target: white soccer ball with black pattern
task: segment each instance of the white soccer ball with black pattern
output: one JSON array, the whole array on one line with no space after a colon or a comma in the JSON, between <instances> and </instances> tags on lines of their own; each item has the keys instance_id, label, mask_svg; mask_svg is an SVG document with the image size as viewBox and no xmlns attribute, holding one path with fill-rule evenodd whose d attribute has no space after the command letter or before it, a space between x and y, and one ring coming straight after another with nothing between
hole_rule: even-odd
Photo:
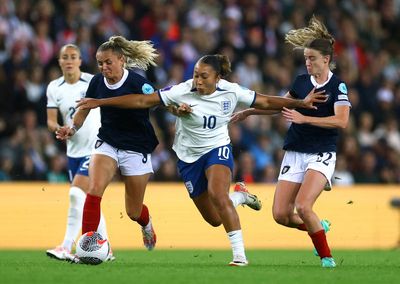
<instances>
[{"instance_id":1,"label":"white soccer ball with black pattern","mask_svg":"<svg viewBox=\"0 0 400 284\"><path fill-rule=\"evenodd\" d=\"M81 263L96 265L101 263L106 260L110 250L109 242L101 236L98 232L91 231L82 235L79 239L76 246L76 255Z\"/></svg>"}]
</instances>

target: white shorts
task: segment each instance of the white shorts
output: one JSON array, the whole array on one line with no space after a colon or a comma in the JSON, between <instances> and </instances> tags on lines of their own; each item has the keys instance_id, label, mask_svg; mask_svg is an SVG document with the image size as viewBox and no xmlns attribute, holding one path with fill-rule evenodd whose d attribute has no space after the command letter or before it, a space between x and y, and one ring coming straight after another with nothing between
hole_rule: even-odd
<instances>
[{"instance_id":1,"label":"white shorts","mask_svg":"<svg viewBox=\"0 0 400 284\"><path fill-rule=\"evenodd\" d=\"M124 150L116 148L101 140L97 140L92 154L100 154L105 155L112 158L116 161L119 168L122 176L132 176L143 175L149 173L153 173L153 170L151 160L151 154L144 154L128 150Z\"/></svg>"},{"instance_id":2,"label":"white shorts","mask_svg":"<svg viewBox=\"0 0 400 284\"><path fill-rule=\"evenodd\" d=\"M331 179L335 170L336 156L336 152L326 152L315 154L304 153L289 151L287 151L284 156L281 166L280 172L278 180L284 180L296 183L302 183L307 170L310 169L317 171L323 174L331 186Z\"/></svg>"}]
</instances>

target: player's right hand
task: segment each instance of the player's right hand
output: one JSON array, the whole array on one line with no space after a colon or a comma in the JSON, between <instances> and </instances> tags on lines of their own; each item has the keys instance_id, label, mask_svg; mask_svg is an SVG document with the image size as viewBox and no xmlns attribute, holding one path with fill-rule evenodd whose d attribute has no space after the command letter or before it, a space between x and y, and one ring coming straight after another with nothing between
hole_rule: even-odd
<instances>
[{"instance_id":1,"label":"player's right hand","mask_svg":"<svg viewBox=\"0 0 400 284\"><path fill-rule=\"evenodd\" d=\"M60 140L66 140L68 139L75 134L75 129L68 126L63 126L58 129L57 129L55 133L56 133L56 138Z\"/></svg>"},{"instance_id":2,"label":"player's right hand","mask_svg":"<svg viewBox=\"0 0 400 284\"><path fill-rule=\"evenodd\" d=\"M246 110L242 110L244 111L241 111L233 113L230 119L230 123L235 123L245 120L247 117L248 116Z\"/></svg>"}]
</instances>

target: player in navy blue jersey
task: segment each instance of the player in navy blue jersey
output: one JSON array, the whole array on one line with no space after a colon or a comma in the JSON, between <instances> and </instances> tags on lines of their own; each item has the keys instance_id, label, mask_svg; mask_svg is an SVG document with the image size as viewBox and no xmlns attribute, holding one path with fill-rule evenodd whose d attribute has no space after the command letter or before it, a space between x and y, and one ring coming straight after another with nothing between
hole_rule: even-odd
<instances>
[{"instance_id":1,"label":"player in navy blue jersey","mask_svg":"<svg viewBox=\"0 0 400 284\"><path fill-rule=\"evenodd\" d=\"M82 226L82 234L91 231L97 231L100 219L100 203L105 190L114 177L115 172L119 169L125 184L125 203L127 215L141 225L144 244L148 250L152 250L156 243L156 238L148 208L143 203L146 186L153 171L151 161L151 153L157 145L158 141L149 119L149 109L121 109L110 107L103 107L100 109L101 115L101 126L98 132L98 138L95 144L89 168L89 189L84 206ZM116 97L131 93L138 93L145 96L154 92L154 88L148 80L129 69L135 67L145 70L150 64L155 65L154 60L157 55L151 43L147 41L129 41L121 36L113 36L99 47L96 54L96 58L100 73L94 76L90 82L85 97L94 98L105 98ZM58 130L57 135L58 139L67 139L73 136L80 128L88 115L90 110L79 109L76 113L71 127L65 126Z\"/></svg>"},{"instance_id":2,"label":"player in navy blue jersey","mask_svg":"<svg viewBox=\"0 0 400 284\"><path fill-rule=\"evenodd\" d=\"M289 31L285 38L286 42L297 48L303 49L307 74L297 76L290 90L285 96L302 99L312 90L324 91L330 98L324 103L317 104L318 109L283 109L282 114L291 123L283 147L286 152L282 162L273 204L273 216L277 223L285 226L307 231L315 247L315 254L321 258L322 267L332 268L336 266L328 245L325 233L330 229L330 223L326 220L321 221L313 210L313 206L327 183L331 184L331 179L335 167L338 130L347 127L351 106L348 97L346 84L332 73L333 63L334 39L320 21L313 17L310 22L308 27ZM261 111L253 110L238 114L235 120L240 120L248 115L266 113Z\"/></svg>"},{"instance_id":3,"label":"player in navy blue jersey","mask_svg":"<svg viewBox=\"0 0 400 284\"><path fill-rule=\"evenodd\" d=\"M189 194L205 221L214 227L223 225L231 244L233 256L232 266L246 266L248 262L245 253L240 222L235 207L241 204L245 204L255 210L261 210L261 203L255 195L249 193L244 186L238 185L232 193L229 192L233 168L233 158L228 131L228 125L232 114L238 103L248 106L254 106L259 108L280 110L283 106L296 107L314 108L313 103L326 101L326 97L317 92L311 92L307 99L297 100L263 95L223 79L231 71L229 57L220 55L206 55L199 59L195 66L192 79L173 86L167 87L147 96L143 96L135 94L120 97L97 100L86 98L78 103L79 108L94 108L100 105L127 108L146 108L161 104L168 106L178 106L178 110L182 109L188 111L187 115L179 117L176 123L176 130L173 148L179 158L178 168Z\"/></svg>"}]
</instances>

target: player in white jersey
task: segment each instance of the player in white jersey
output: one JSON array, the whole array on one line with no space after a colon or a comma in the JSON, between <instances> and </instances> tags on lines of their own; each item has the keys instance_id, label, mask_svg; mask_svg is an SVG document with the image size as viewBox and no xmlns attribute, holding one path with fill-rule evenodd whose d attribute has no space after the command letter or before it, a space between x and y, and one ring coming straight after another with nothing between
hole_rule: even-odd
<instances>
[{"instance_id":1,"label":"player in white jersey","mask_svg":"<svg viewBox=\"0 0 400 284\"><path fill-rule=\"evenodd\" d=\"M312 92L303 100L298 100L262 95L221 78L230 73L230 63L228 57L220 55L206 55L196 63L192 79L175 86L165 88L147 96L131 95L97 100L85 98L80 101L77 106L83 109L101 106L109 106L125 108L148 108L162 103L167 106L175 105L178 113L185 114L177 118L175 139L173 148L179 158L178 168L190 196L203 217L210 225L215 226L223 225L230 241L233 253L233 261L228 264L235 266L244 266L248 263L245 253L239 217L234 207L240 204L245 204L258 211L261 207L259 200L245 189L238 190L229 194L233 165L233 159L228 128L230 118L237 104L240 103L246 106L264 109L281 109L285 107L293 108L295 107L314 108L313 103L325 101L327 96Z\"/></svg>"},{"instance_id":2,"label":"player in white jersey","mask_svg":"<svg viewBox=\"0 0 400 284\"><path fill-rule=\"evenodd\" d=\"M67 141L67 151L69 175L69 179L71 183L69 194L70 201L67 220L67 225L63 243L55 248L46 251L46 255L59 260L73 260L73 256L71 250L75 241L81 230L83 207L85 200L89 182L88 173L88 168L91 152L97 137L97 133L100 126L100 112L97 110L90 114L82 127L80 132ZM76 109L76 101L85 96L89 83L93 76L80 70L81 61L79 48L75 45L71 44L67 44L60 49L59 59L59 63L63 76L50 82L47 89L47 124L50 131L55 133L60 127L57 118L60 112L64 125L71 125ZM103 237L107 238L106 226L103 216L98 231ZM111 253L110 259L114 258Z\"/></svg>"}]
</instances>

